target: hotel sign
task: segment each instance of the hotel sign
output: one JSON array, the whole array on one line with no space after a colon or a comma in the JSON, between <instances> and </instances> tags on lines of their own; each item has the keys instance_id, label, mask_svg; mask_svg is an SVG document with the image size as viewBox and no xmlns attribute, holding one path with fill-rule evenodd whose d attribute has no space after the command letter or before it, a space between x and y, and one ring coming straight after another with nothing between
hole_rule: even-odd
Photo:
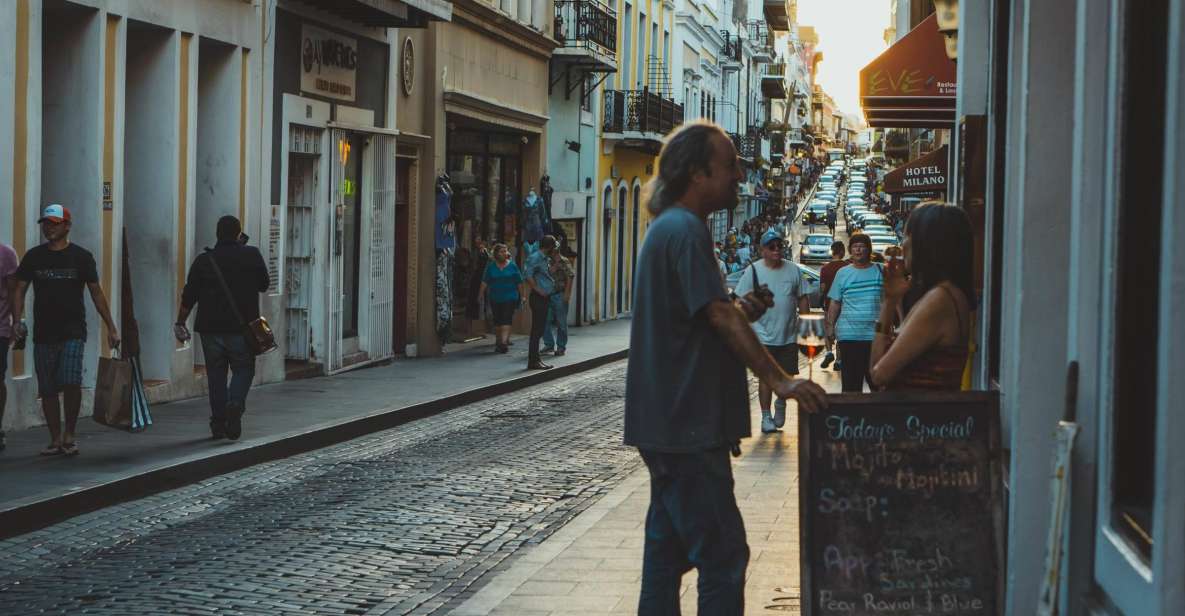
<instances>
[{"instance_id":1,"label":"hotel sign","mask_svg":"<svg viewBox=\"0 0 1185 616\"><path fill-rule=\"evenodd\" d=\"M303 92L346 101L354 101L356 97L355 89L358 54L357 39L344 36L307 24L302 24L301 37L301 88Z\"/></svg>"},{"instance_id":2,"label":"hotel sign","mask_svg":"<svg viewBox=\"0 0 1185 616\"><path fill-rule=\"evenodd\" d=\"M890 172L885 176L884 191L891 194L910 193L945 192L948 173L948 146L944 145L939 148Z\"/></svg>"}]
</instances>

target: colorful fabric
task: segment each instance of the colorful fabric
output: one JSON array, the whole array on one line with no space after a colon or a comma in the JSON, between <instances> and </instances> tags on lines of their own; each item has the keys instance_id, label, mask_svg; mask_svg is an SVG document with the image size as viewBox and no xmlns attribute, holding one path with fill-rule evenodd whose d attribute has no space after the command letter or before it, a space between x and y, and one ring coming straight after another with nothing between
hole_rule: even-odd
<instances>
[{"instance_id":1,"label":"colorful fabric","mask_svg":"<svg viewBox=\"0 0 1185 616\"><path fill-rule=\"evenodd\" d=\"M550 265L550 271L555 284L555 293L562 293L566 291L569 285L575 276L575 272L570 261L557 251L551 260Z\"/></svg>"}]
</instances>

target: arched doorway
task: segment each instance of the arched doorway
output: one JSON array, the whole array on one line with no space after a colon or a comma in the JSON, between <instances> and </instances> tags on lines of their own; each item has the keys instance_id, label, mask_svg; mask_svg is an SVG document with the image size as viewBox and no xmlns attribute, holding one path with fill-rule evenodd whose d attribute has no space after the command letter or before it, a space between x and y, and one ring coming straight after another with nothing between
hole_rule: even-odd
<instances>
[{"instance_id":1,"label":"arched doorway","mask_svg":"<svg viewBox=\"0 0 1185 616\"><path fill-rule=\"evenodd\" d=\"M632 312L632 284L635 278L638 249L641 238L639 234L640 222L640 199L641 187L640 183L635 183L633 190L631 250L629 274L630 287L627 291L628 303Z\"/></svg>"},{"instance_id":2,"label":"arched doorway","mask_svg":"<svg viewBox=\"0 0 1185 616\"><path fill-rule=\"evenodd\" d=\"M610 252L611 232L610 220L605 214L612 206L612 186L607 186L604 191L600 221L602 232L602 244L600 254L601 268L600 303L599 320L607 319L609 304L609 271L610 261L609 256Z\"/></svg>"},{"instance_id":3,"label":"arched doorway","mask_svg":"<svg viewBox=\"0 0 1185 616\"><path fill-rule=\"evenodd\" d=\"M618 193L617 222L617 252L616 263L617 267L616 284L616 313L621 314L624 310L624 299L625 249L625 234L628 191L626 186L622 184Z\"/></svg>"}]
</instances>

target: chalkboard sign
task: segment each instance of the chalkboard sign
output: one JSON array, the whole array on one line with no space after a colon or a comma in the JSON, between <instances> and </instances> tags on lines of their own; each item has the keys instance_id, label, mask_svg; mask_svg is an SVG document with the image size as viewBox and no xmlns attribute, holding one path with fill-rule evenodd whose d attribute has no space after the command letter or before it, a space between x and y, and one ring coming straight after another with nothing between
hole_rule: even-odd
<instances>
[{"instance_id":1,"label":"chalkboard sign","mask_svg":"<svg viewBox=\"0 0 1185 616\"><path fill-rule=\"evenodd\" d=\"M804 616L840 614L848 616L940 614L994 616L1000 613L1002 586L999 565L1002 559L997 396L993 392L929 393L832 394L827 412L800 415L800 490L802 542L802 599Z\"/></svg>"}]
</instances>

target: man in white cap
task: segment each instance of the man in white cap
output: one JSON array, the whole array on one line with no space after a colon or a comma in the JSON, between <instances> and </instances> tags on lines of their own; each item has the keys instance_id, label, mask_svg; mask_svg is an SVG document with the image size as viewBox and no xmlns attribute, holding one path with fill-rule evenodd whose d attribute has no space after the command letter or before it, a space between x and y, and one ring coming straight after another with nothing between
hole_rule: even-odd
<instances>
[{"instance_id":1,"label":"man in white cap","mask_svg":"<svg viewBox=\"0 0 1185 616\"><path fill-rule=\"evenodd\" d=\"M758 338L785 373L791 375L798 375L797 330L799 312L810 312L808 296L802 294L802 281L799 268L793 263L782 258L785 241L783 235L773 226L762 235L760 251L762 258L748 267L741 276L735 291L736 295L742 297L762 286L767 287L773 296L774 305L759 319L751 324ZM761 408L763 433L771 433L784 426L786 405L784 398L776 400L774 412L771 417L771 401L774 391L763 381L759 381L759 401Z\"/></svg>"},{"instance_id":2,"label":"man in white cap","mask_svg":"<svg viewBox=\"0 0 1185 616\"><path fill-rule=\"evenodd\" d=\"M88 289L96 309L106 325L109 347L118 348L120 340L98 277L95 259L89 251L69 241L71 218L69 210L56 203L45 208L39 222L46 242L27 251L15 274L17 280L12 305L16 338L25 338L28 330L22 319L26 289L32 282L34 293L34 361L43 411L52 440L42 455L77 455L79 451L75 441L75 430L81 404L82 367L87 335L87 327L83 293L84 286ZM58 395L63 395L65 423L63 428Z\"/></svg>"}]
</instances>

